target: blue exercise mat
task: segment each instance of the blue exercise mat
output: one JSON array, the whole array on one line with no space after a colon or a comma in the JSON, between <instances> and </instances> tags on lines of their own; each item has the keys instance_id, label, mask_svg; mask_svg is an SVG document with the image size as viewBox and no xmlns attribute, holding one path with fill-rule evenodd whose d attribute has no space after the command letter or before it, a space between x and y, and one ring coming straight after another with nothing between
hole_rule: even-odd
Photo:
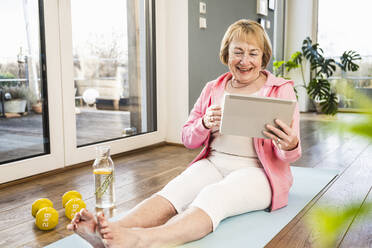
<instances>
[{"instance_id":1,"label":"blue exercise mat","mask_svg":"<svg viewBox=\"0 0 372 248\"><path fill-rule=\"evenodd\" d=\"M259 247L264 247L278 233L336 176L338 172L334 170L330 170L311 168L292 167L294 182L289 195L289 202L287 207L272 212L260 211L251 212L225 219L214 232L199 240L180 246L183 248L205 248L248 247L252 248ZM66 248L70 247L79 248L84 248L91 247L88 243L77 235L74 234L45 247L50 248ZM118 219L124 214L116 216L112 219Z\"/></svg>"}]
</instances>

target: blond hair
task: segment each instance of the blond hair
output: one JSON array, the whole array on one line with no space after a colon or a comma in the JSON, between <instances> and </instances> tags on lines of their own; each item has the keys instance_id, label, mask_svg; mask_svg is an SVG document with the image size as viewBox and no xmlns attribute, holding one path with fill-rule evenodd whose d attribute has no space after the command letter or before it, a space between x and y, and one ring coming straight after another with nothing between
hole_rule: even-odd
<instances>
[{"instance_id":1,"label":"blond hair","mask_svg":"<svg viewBox=\"0 0 372 248\"><path fill-rule=\"evenodd\" d=\"M245 19L241 19L230 25L225 34L222 40L220 50L220 59L223 64L227 65L229 56L229 46L233 39L242 39L246 41L250 40L253 38L256 40L259 46L263 53L262 60L262 68L266 68L270 60L272 53L272 49L270 40L267 34L263 28L260 24L252 20Z\"/></svg>"}]
</instances>

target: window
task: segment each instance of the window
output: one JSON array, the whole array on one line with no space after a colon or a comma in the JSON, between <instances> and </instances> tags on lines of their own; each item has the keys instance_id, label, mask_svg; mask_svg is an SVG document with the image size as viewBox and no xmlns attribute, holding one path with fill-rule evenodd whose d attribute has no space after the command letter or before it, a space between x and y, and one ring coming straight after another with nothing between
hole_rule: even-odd
<instances>
[{"instance_id":1,"label":"window","mask_svg":"<svg viewBox=\"0 0 372 248\"><path fill-rule=\"evenodd\" d=\"M73 57L76 124L77 147L122 137L154 131L156 126L155 109L147 106L155 106L154 98L151 94L153 85L151 75L148 75L147 67L151 67L151 54L146 54L148 34L146 28L146 1L106 0L108 1L93 0L89 1L89 9L86 9L86 0L71 0L72 25Z\"/></svg>"},{"instance_id":2,"label":"window","mask_svg":"<svg viewBox=\"0 0 372 248\"><path fill-rule=\"evenodd\" d=\"M43 44L44 40L43 35L40 31L40 27L39 4L37 0L32 1L14 0L5 0L0 2L0 28L3 34L2 39L0 39L0 145L0 164L26 158L49 153L49 139L47 111L43 107L46 97L46 83L45 72L41 70L45 62L40 59L43 49Z\"/></svg>"},{"instance_id":3,"label":"window","mask_svg":"<svg viewBox=\"0 0 372 248\"><path fill-rule=\"evenodd\" d=\"M351 3L347 0L319 0L318 25L318 42L324 50L326 56L336 58L341 56L344 51L349 50L353 50L361 55L362 59L358 64L361 66L357 72L349 72L344 74L339 70L334 74L332 82L334 84L346 83L361 92L367 95L372 99L372 48L371 43L372 39L372 35L370 31L370 12L372 5L372 1L356 0ZM342 95L340 105L341 108L355 108L354 100Z\"/></svg>"},{"instance_id":4,"label":"window","mask_svg":"<svg viewBox=\"0 0 372 248\"><path fill-rule=\"evenodd\" d=\"M0 25L3 35L0 43L0 184L9 181L60 168L94 159L96 146L102 143L111 146L112 155L164 141L164 134L157 130L157 111L155 59L155 29L154 0L109 0L105 1L93 0L89 1L77 0L64 1L54 0L5 0L0 2ZM11 111L7 103L21 95L26 99L22 111Z\"/></svg>"}]
</instances>

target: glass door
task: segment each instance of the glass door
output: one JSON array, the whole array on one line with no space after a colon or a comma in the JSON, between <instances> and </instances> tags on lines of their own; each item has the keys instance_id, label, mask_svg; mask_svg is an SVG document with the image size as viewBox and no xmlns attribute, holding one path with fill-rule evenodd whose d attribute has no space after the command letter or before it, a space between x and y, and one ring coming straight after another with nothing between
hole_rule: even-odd
<instances>
[{"instance_id":1,"label":"glass door","mask_svg":"<svg viewBox=\"0 0 372 248\"><path fill-rule=\"evenodd\" d=\"M103 144L111 146L112 155L165 141L165 114L157 109L165 109L164 97L160 97L165 90L164 83L156 85L155 58L155 31L154 0L90 0L0 0L0 26L4 34L0 42L0 183L6 182L94 159L96 146ZM10 102L17 99L24 100L22 110L14 110L8 106Z\"/></svg>"},{"instance_id":2,"label":"glass door","mask_svg":"<svg viewBox=\"0 0 372 248\"><path fill-rule=\"evenodd\" d=\"M154 61L155 56L153 18L151 1L145 0L109 0L105 1L95 0L89 1L89 9L85 0L64 1L61 6L62 15L71 14L62 18L71 23L65 23L67 28L63 29L62 50L62 71L63 83L66 143L65 144L67 164L73 164L94 158L94 147L103 143L110 143L114 153L122 152L137 147L139 139L146 145L159 142L160 135L157 131L155 66Z\"/></svg>"},{"instance_id":3,"label":"glass door","mask_svg":"<svg viewBox=\"0 0 372 248\"><path fill-rule=\"evenodd\" d=\"M330 79L332 86L340 89L346 86L353 88L358 92L365 95L372 100L372 45L371 47L372 33L366 30L370 30L370 10L372 7L372 1L356 0L352 4L346 0L334 0L332 1L319 1L318 18L318 42L323 49L325 56L335 59L336 61L340 61L340 57L346 51L352 50L361 55L361 60L355 61L359 66L358 70L354 72L349 71L344 73L338 66L336 71ZM354 94L347 94L347 90L345 95L339 95L340 101L338 106L340 111L360 111L358 108L357 99L354 99ZM336 4L337 6L337 11L330 11Z\"/></svg>"},{"instance_id":4,"label":"glass door","mask_svg":"<svg viewBox=\"0 0 372 248\"><path fill-rule=\"evenodd\" d=\"M61 103L61 98L54 88L59 84L59 76L55 72L58 67L53 58L58 58L58 43L53 42L54 34L49 30L55 30L57 22L49 19L50 15L44 16L44 7L51 13L56 13L56 5L49 3L45 7L42 1L34 0L2 0L0 4L0 28L3 33L0 43L0 183L58 168L63 166L63 153L58 153L63 147L63 139L55 132L50 132L50 126L62 130L62 117L60 109ZM49 99L53 99L52 105Z\"/></svg>"}]
</instances>

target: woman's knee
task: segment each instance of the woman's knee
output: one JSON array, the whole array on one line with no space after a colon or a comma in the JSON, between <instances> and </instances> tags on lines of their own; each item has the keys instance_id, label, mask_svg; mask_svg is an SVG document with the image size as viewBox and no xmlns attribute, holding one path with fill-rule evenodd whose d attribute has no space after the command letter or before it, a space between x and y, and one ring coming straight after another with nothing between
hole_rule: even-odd
<instances>
[{"instance_id":1,"label":"woman's knee","mask_svg":"<svg viewBox=\"0 0 372 248\"><path fill-rule=\"evenodd\" d=\"M162 196L157 194L153 194L148 200L149 200L152 202L152 206L155 208L159 208L164 209L164 213L165 211L169 216L173 216L177 214L177 211L174 205L166 198Z\"/></svg>"}]
</instances>

